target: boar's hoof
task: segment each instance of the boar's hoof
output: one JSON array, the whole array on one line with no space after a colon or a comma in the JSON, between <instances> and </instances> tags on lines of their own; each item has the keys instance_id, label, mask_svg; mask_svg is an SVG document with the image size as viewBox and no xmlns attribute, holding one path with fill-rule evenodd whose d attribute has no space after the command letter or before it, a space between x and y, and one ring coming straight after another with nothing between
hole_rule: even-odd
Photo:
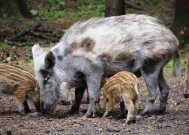
<instances>
[{"instance_id":1,"label":"boar's hoof","mask_svg":"<svg viewBox=\"0 0 189 135\"><path fill-rule=\"evenodd\" d=\"M87 112L83 117L84 118L88 118L93 117L94 119L95 115L95 112L89 112L91 113Z\"/></svg>"},{"instance_id":2,"label":"boar's hoof","mask_svg":"<svg viewBox=\"0 0 189 135\"><path fill-rule=\"evenodd\" d=\"M141 116L145 116L151 114L152 112L152 110L143 110L140 114Z\"/></svg>"},{"instance_id":3,"label":"boar's hoof","mask_svg":"<svg viewBox=\"0 0 189 135\"><path fill-rule=\"evenodd\" d=\"M18 111L19 115L23 116L27 114L23 111L19 111L19 113Z\"/></svg>"},{"instance_id":4,"label":"boar's hoof","mask_svg":"<svg viewBox=\"0 0 189 135\"><path fill-rule=\"evenodd\" d=\"M24 112L26 113L30 113L32 111L28 108L30 107L26 108L25 108Z\"/></svg>"},{"instance_id":5,"label":"boar's hoof","mask_svg":"<svg viewBox=\"0 0 189 135\"><path fill-rule=\"evenodd\" d=\"M166 112L166 108L161 108L157 110L154 112L157 114L164 114Z\"/></svg>"},{"instance_id":6,"label":"boar's hoof","mask_svg":"<svg viewBox=\"0 0 189 135\"><path fill-rule=\"evenodd\" d=\"M76 109L71 109L68 113L71 115L78 113L78 110Z\"/></svg>"}]
</instances>

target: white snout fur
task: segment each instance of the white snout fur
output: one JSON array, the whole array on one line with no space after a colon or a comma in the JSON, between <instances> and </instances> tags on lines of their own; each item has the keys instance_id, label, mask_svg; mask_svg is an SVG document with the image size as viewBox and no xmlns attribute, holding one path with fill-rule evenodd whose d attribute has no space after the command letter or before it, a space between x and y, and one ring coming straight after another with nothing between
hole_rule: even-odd
<instances>
[{"instance_id":1,"label":"white snout fur","mask_svg":"<svg viewBox=\"0 0 189 135\"><path fill-rule=\"evenodd\" d=\"M68 86L66 82L62 82L64 83L61 83L60 88L60 94L59 101L64 101L69 103L72 104L72 100L70 92L70 88L69 90Z\"/></svg>"}]
</instances>

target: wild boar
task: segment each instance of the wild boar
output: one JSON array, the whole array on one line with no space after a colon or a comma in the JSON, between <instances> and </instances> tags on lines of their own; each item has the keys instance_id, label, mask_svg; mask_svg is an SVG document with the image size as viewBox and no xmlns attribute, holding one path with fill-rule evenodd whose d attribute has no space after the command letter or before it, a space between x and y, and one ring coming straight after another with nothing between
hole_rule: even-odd
<instances>
[{"instance_id":1,"label":"wild boar","mask_svg":"<svg viewBox=\"0 0 189 135\"><path fill-rule=\"evenodd\" d=\"M174 73L179 75L179 56L178 49L179 43L175 35L168 29L157 19L146 15L128 14L128 15L108 17L104 18L94 18L83 22L79 22L70 27L61 39L59 43L49 50L51 51L43 53L43 49L37 44L33 46L32 50L35 67L36 78L39 84L41 93L41 109L44 114L51 114L55 108L57 102L59 87L62 82L67 82L70 87L75 87L75 101L69 113L73 113L79 110L81 100L85 89L88 88L89 100L89 107L84 117L95 116L96 108L95 101L96 103L96 98L100 90L101 80L105 77L110 77L116 73L124 70L132 72L138 77L142 75L146 83L148 90L148 97L146 106L144 110L141 114L145 115L149 113L153 110L153 104L160 90L160 105L159 112L162 113L166 111L167 100L169 89L163 75L163 68L173 56Z\"/></svg>"},{"instance_id":2,"label":"wild boar","mask_svg":"<svg viewBox=\"0 0 189 135\"><path fill-rule=\"evenodd\" d=\"M126 109L128 110L128 114L127 116L126 123L134 122L136 119L137 114L139 106L139 81L138 79L133 73L125 71L121 71L116 74L108 79L103 87L101 92L102 92L100 99L99 105L100 109L105 109L106 110L103 116L104 117L108 116L109 113L113 108L116 103L120 103L120 107L123 114L125 114Z\"/></svg>"},{"instance_id":3,"label":"wild boar","mask_svg":"<svg viewBox=\"0 0 189 135\"><path fill-rule=\"evenodd\" d=\"M24 115L26 113L30 112L27 101L29 99L33 102L35 107L36 107L37 111L40 111L40 94L37 87L37 81L36 81L34 76L29 72L25 70L18 67L6 64L0 64L0 93L10 95L14 95L17 99L20 106L19 107L19 113L20 115Z\"/></svg>"}]
</instances>

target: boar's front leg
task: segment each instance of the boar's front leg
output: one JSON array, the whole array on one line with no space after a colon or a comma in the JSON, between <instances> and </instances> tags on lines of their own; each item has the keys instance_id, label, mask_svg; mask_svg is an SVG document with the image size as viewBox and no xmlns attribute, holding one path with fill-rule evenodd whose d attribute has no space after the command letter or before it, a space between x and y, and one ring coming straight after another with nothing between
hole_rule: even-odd
<instances>
[{"instance_id":1,"label":"boar's front leg","mask_svg":"<svg viewBox=\"0 0 189 135\"><path fill-rule=\"evenodd\" d=\"M80 106L81 100L82 100L85 89L86 88L75 88L75 101L73 105L72 106L71 111L70 109L69 113L72 114L78 111Z\"/></svg>"},{"instance_id":2,"label":"boar's front leg","mask_svg":"<svg viewBox=\"0 0 189 135\"><path fill-rule=\"evenodd\" d=\"M84 118L90 117L92 114L92 117L95 117L96 109L96 105L95 105L97 97L98 93L99 94L101 82L102 77L101 75L97 76L99 75L93 75L95 74L88 76L87 79L88 92L89 98L89 106L87 111L85 115L84 114Z\"/></svg>"}]
</instances>

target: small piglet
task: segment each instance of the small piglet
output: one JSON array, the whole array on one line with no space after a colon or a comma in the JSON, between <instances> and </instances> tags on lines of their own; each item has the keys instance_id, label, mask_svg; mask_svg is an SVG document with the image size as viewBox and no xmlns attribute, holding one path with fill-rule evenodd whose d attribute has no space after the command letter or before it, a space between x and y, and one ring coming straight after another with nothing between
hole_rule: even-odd
<instances>
[{"instance_id":1,"label":"small piglet","mask_svg":"<svg viewBox=\"0 0 189 135\"><path fill-rule=\"evenodd\" d=\"M106 110L103 116L104 117L108 116L108 114L113 108L113 107L116 103L120 103L120 107L123 114L125 114L125 110L127 107L128 111L128 115L126 121L126 123L133 122L136 120L136 116L138 111L139 103L139 90L138 92L139 85L139 81L135 75L133 73L125 71L121 71L108 79L102 89L102 95L100 96L100 100L99 105L100 109L102 109L106 108Z\"/></svg>"},{"instance_id":2,"label":"small piglet","mask_svg":"<svg viewBox=\"0 0 189 135\"><path fill-rule=\"evenodd\" d=\"M13 95L17 98L18 102L20 105L19 109L19 113L20 115L24 115L26 112L30 112L30 110L28 106L27 99L30 99L34 104L38 112L39 110L40 112L40 94L38 90L37 89L37 83L33 75L29 72L18 67L13 66L6 64L0 64L0 93L9 95Z\"/></svg>"}]
</instances>

